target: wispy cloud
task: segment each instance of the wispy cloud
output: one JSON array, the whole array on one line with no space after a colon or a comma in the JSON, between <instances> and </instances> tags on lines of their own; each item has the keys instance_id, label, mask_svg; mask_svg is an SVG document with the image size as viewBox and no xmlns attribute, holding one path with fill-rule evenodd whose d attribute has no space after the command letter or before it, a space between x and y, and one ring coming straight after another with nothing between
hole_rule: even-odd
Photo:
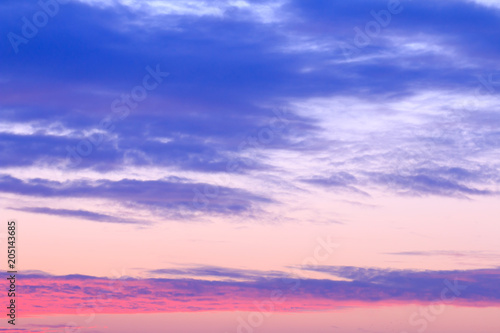
<instances>
[{"instance_id":1,"label":"wispy cloud","mask_svg":"<svg viewBox=\"0 0 500 333\"><path fill-rule=\"evenodd\" d=\"M439 250L435 250L431 251L406 251L386 253L391 255L406 256L420 256L424 257L431 256L439 256L452 257L462 259L489 259L496 260L500 258L500 253L496 253L484 251L461 251Z\"/></svg>"},{"instance_id":2,"label":"wispy cloud","mask_svg":"<svg viewBox=\"0 0 500 333\"><path fill-rule=\"evenodd\" d=\"M19 208L9 208L12 210L22 211L32 213L51 215L66 217L71 217L100 222L116 223L135 224L148 224L148 221L143 221L131 219L117 217L84 210L55 209L44 207L21 207Z\"/></svg>"},{"instance_id":3,"label":"wispy cloud","mask_svg":"<svg viewBox=\"0 0 500 333\"><path fill-rule=\"evenodd\" d=\"M179 274L187 273L193 277L172 279L143 279L125 278L116 280L80 275L65 276L25 275L20 290L24 299L24 313L28 314L45 313L71 313L82 306L97 307L101 313L183 312L190 311L231 310L254 310L256 302L269 300L273 292L280 291L286 300L276 305L276 311L302 311L331 309L343 306L372 306L403 303L410 304L431 302L441 297L443 288L451 288L449 292L455 292L455 305L474 306L500 305L499 269L488 269L453 271L421 271L322 266L308 268L312 270L327 273L347 280L312 279L283 276L277 277L275 272L262 272L259 276L252 272L212 267L175 270L155 270L156 273ZM226 277L234 279L225 281L196 279L196 276ZM244 277L245 281L237 281Z\"/></svg>"},{"instance_id":4,"label":"wispy cloud","mask_svg":"<svg viewBox=\"0 0 500 333\"><path fill-rule=\"evenodd\" d=\"M117 201L122 204L136 205L150 209L180 210L193 211L202 210L207 212L232 214L247 210L254 204L270 202L270 199L252 194L242 190L223 187L219 188L219 193L210 206L202 207L196 202L195 189L204 188L204 184L170 180L144 181L129 179L125 179L118 181L103 180L99 181L89 181L85 180L61 182L38 179L23 180L7 176L0 176L0 191L10 193L35 197L66 198L94 198ZM94 220L106 220L106 216L80 210L76 211L42 208L18 208L16 209L37 213L84 217Z\"/></svg>"}]
</instances>

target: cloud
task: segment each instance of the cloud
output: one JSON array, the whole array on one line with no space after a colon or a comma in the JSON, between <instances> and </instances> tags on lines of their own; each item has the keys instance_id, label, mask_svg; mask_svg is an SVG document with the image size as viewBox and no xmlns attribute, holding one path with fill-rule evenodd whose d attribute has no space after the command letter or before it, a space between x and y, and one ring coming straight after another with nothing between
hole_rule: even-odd
<instances>
[{"instance_id":1,"label":"cloud","mask_svg":"<svg viewBox=\"0 0 500 333\"><path fill-rule=\"evenodd\" d=\"M19 332L34 333L38 332L49 333L57 333L66 330L73 329L77 330L82 329L90 329L96 327L87 327L75 325L71 323L67 323L65 324L57 324L53 325L47 324L44 325L40 324L25 324L24 326L30 328L7 328L9 329L0 328L0 332ZM96 330L91 332L97 332Z\"/></svg>"},{"instance_id":2,"label":"cloud","mask_svg":"<svg viewBox=\"0 0 500 333\"><path fill-rule=\"evenodd\" d=\"M210 192L210 206L202 200L208 200L206 196L195 195L206 188L215 189L208 184L194 183L189 183L171 180L144 181L129 179L114 181L107 180L93 181L84 180L61 182L38 179L23 180L4 175L0 177L0 192L36 197L53 198L95 198L115 201L123 205L134 205L154 209L198 211L204 211L210 213L234 214L248 210L253 205L259 203L270 203L270 199L252 194L241 190L224 187L216 187L214 193ZM56 210L44 208L31 208L31 212L76 216L103 220L108 217L97 214L83 211Z\"/></svg>"},{"instance_id":3,"label":"cloud","mask_svg":"<svg viewBox=\"0 0 500 333\"><path fill-rule=\"evenodd\" d=\"M162 15L183 16L213 16L222 18L230 15L245 19L255 20L259 22L267 23L279 21L277 10L283 4L275 1L234 1L228 0L206 1L201 1L181 0L174 3L168 3L153 1L123 1L93 0L80 0L78 1L100 7L107 6L116 6L118 2L120 5L129 7L133 10L145 12L152 16Z\"/></svg>"},{"instance_id":4,"label":"cloud","mask_svg":"<svg viewBox=\"0 0 500 333\"><path fill-rule=\"evenodd\" d=\"M479 189L461 184L460 182L454 181L447 178L429 174L417 173L418 174L406 176L395 174L388 174L374 175L373 179L376 183L383 184L389 184L389 186L397 190L407 191L413 195L429 195L452 196L483 195L489 195L498 194L486 189Z\"/></svg>"},{"instance_id":5,"label":"cloud","mask_svg":"<svg viewBox=\"0 0 500 333\"><path fill-rule=\"evenodd\" d=\"M309 179L301 180L304 182L323 187L349 191L362 194L366 196L370 194L358 189L365 187L376 185L397 193L404 193L405 195L422 196L431 195L466 198L472 196L498 195L497 190L491 190L490 184L498 181L498 174L493 170L487 168L481 169L468 169L460 167L417 167L410 164L403 168L403 164L399 164L399 169L387 171L394 171L393 173L385 172L372 172L356 170L356 176L346 172L337 172L328 177L317 176Z\"/></svg>"},{"instance_id":6,"label":"cloud","mask_svg":"<svg viewBox=\"0 0 500 333\"><path fill-rule=\"evenodd\" d=\"M315 184L323 186L330 186L335 187L339 186L342 187L346 187L351 184L356 183L356 177L348 173L344 172L338 172L340 173L334 174L327 178L318 177L310 179L304 179L303 181L308 183Z\"/></svg>"},{"instance_id":7,"label":"cloud","mask_svg":"<svg viewBox=\"0 0 500 333\"><path fill-rule=\"evenodd\" d=\"M84 210L55 209L44 207L28 207L12 208L12 207L8 209L26 212L40 214L52 215L66 217L70 217L79 218L92 221L101 222L113 223L134 224L148 224L148 221L143 221L131 219L117 217Z\"/></svg>"},{"instance_id":8,"label":"cloud","mask_svg":"<svg viewBox=\"0 0 500 333\"><path fill-rule=\"evenodd\" d=\"M264 272L255 270L227 268L212 266L201 266L197 267L178 268L150 270L146 272L154 276L182 276L188 278L198 278L202 277L213 278L242 279L247 281L262 278L264 273L266 279L286 276L286 274L281 272Z\"/></svg>"},{"instance_id":9,"label":"cloud","mask_svg":"<svg viewBox=\"0 0 500 333\"><path fill-rule=\"evenodd\" d=\"M438 250L431 251L406 251L387 253L391 255L406 256L420 256L424 257L431 256L439 256L452 257L460 259L486 259L497 260L500 258L500 254L496 253L489 252L483 251L460 251Z\"/></svg>"},{"instance_id":10,"label":"cloud","mask_svg":"<svg viewBox=\"0 0 500 333\"><path fill-rule=\"evenodd\" d=\"M427 303L436 301L449 303L458 306L481 306L498 305L500 301L500 291L498 281L500 274L500 269L485 269L462 271L421 271L380 269L372 268L319 266L307 268L347 279L346 281L319 279L300 278L283 275L276 278L276 271L270 274L263 272L258 276L245 274L241 271L214 267L187 269L190 273L204 276L229 277L233 279L224 281L212 280L200 280L195 277L182 279L143 279L125 278L117 280L79 275L65 276L23 275L23 284L19 286L26 314L48 313L55 314L70 314L82 306L96 309L100 313L184 312L217 310L222 311L254 311L256 303L274 307L274 311L304 311L332 309L343 306L375 306L379 305ZM169 269L166 273L180 273ZM446 300L442 298L443 293L447 295ZM242 281L236 280L245 277Z\"/></svg>"},{"instance_id":11,"label":"cloud","mask_svg":"<svg viewBox=\"0 0 500 333\"><path fill-rule=\"evenodd\" d=\"M341 172L336 173L332 174L327 178L319 176L307 179L303 179L300 181L307 183L319 186L326 188L331 188L339 190L344 190L363 195L364 196L370 196L369 194L361 190L353 185L358 183L358 179L354 176L346 172Z\"/></svg>"}]
</instances>

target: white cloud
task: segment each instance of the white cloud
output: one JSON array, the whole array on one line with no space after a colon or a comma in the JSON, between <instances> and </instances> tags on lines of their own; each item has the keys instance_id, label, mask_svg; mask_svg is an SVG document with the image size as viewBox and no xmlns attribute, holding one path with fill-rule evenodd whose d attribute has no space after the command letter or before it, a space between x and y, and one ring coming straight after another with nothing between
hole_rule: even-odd
<instances>
[{"instance_id":1,"label":"white cloud","mask_svg":"<svg viewBox=\"0 0 500 333\"><path fill-rule=\"evenodd\" d=\"M470 0L470 1L483 5L487 6L492 7L500 8L500 1L498 0Z\"/></svg>"},{"instance_id":2,"label":"white cloud","mask_svg":"<svg viewBox=\"0 0 500 333\"><path fill-rule=\"evenodd\" d=\"M205 16L217 16L221 17L225 15L226 11L233 9L238 9L249 13L252 18L263 23L267 23L279 21L280 17L277 12L284 2L280 1L276 1L271 3L253 4L243 0L218 0L214 1L202 0L195 1L191 0L163 1L164 0L76 0L81 2L96 6L104 7L111 6L118 4L126 6L134 10L143 10L152 15L182 15Z\"/></svg>"},{"instance_id":3,"label":"white cloud","mask_svg":"<svg viewBox=\"0 0 500 333\"><path fill-rule=\"evenodd\" d=\"M21 123L5 122L0 124L0 133L19 135L30 135L41 134L49 136L56 136L73 137L73 131L65 128L61 124L55 123L51 124L48 126L43 126L39 124L31 123Z\"/></svg>"}]
</instances>

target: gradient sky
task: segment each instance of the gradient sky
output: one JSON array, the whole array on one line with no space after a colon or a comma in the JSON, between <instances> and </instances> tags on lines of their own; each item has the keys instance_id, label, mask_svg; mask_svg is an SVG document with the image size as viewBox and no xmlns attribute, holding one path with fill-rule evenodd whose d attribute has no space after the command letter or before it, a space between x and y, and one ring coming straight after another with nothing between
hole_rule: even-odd
<instances>
[{"instance_id":1,"label":"gradient sky","mask_svg":"<svg viewBox=\"0 0 500 333\"><path fill-rule=\"evenodd\" d=\"M0 5L0 216L18 221L19 319L14 331L2 320L0 332L293 332L498 333L500 306L500 248L499 244L500 144L500 2L492 0L345 0L176 0L168 1L146 0L3 0Z\"/></svg>"}]
</instances>

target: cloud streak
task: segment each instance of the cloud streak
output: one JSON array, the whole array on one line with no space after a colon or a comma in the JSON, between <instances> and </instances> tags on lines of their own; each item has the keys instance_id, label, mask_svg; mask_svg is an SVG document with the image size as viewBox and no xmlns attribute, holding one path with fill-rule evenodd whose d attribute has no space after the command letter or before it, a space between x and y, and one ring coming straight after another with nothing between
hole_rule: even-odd
<instances>
[{"instance_id":1,"label":"cloud streak","mask_svg":"<svg viewBox=\"0 0 500 333\"><path fill-rule=\"evenodd\" d=\"M44 207L23 207L19 208L11 208L9 209L31 213L51 215L65 217L70 217L79 218L92 221L101 222L113 223L136 224L148 224L148 221L143 221L116 217L105 214L103 214L82 210L59 209L55 209Z\"/></svg>"},{"instance_id":2,"label":"cloud streak","mask_svg":"<svg viewBox=\"0 0 500 333\"><path fill-rule=\"evenodd\" d=\"M181 272L192 274L192 278L170 279L161 278L147 279L121 278L117 280L79 275L53 276L30 274L23 277L23 283L20 287L20 293L24 306L23 313L27 315L40 313L67 314L83 308L92 308L101 313L187 312L196 311L254 311L256 302L267 302L273 294L280 292L283 301L275 304L275 311L302 311L334 309L345 306L375 306L397 304L419 304L428 303L440 298L443 288L448 288L456 294L454 305L461 306L500 306L500 269L488 269L453 271L421 271L322 266L308 268L346 279L342 281L337 280L302 278L284 276L276 277L275 273L268 275L263 271L260 276L254 276L255 272L209 267L201 267L185 270L158 270L153 272L177 274ZM214 276L230 278L229 280L199 280L201 276ZM239 281L234 279L247 278Z\"/></svg>"},{"instance_id":3,"label":"cloud streak","mask_svg":"<svg viewBox=\"0 0 500 333\"><path fill-rule=\"evenodd\" d=\"M241 212L249 209L253 204L270 202L270 199L252 194L241 190L224 187L219 187L217 198L212 199L210 207L197 201L196 190L204 188L208 184L190 183L173 180L144 181L129 179L125 179L118 181L103 180L99 181L89 181L85 180L61 182L38 179L22 180L8 176L0 176L0 192L34 197L57 198L95 198L115 201L124 204L140 206L153 210L155 209L196 211L201 210L208 212L230 214ZM18 208L16 209L38 213L85 217L92 219L104 220L106 216L83 211L73 211L44 208Z\"/></svg>"}]
</instances>

